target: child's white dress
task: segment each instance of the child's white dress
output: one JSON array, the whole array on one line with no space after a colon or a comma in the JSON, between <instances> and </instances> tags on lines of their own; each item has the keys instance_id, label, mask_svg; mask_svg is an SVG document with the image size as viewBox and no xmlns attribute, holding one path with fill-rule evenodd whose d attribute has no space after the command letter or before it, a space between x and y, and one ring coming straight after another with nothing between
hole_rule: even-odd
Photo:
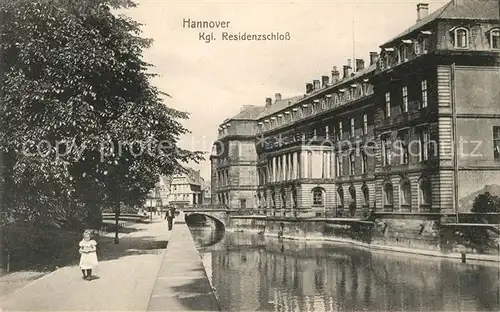
<instances>
[{"instance_id":1,"label":"child's white dress","mask_svg":"<svg viewBox=\"0 0 500 312\"><path fill-rule=\"evenodd\" d=\"M98 263L96 251L96 247L97 245L96 241L92 240L82 240L79 244L79 245L83 252L81 254L80 262L79 264L81 269L93 269Z\"/></svg>"}]
</instances>

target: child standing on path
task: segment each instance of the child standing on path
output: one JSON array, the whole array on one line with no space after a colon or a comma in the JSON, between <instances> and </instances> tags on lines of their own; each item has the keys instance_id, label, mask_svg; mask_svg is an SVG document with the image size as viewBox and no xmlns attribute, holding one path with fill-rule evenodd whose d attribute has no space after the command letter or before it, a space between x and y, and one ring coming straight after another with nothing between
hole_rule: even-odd
<instances>
[{"instance_id":1,"label":"child standing on path","mask_svg":"<svg viewBox=\"0 0 500 312\"><path fill-rule=\"evenodd\" d=\"M82 241L80 241L79 246L80 247L79 251L81 255L80 262L79 264L83 274L83 279L90 281L92 274L92 270L98 263L96 251L96 247L97 245L96 241L91 239L91 234L89 230L85 230L84 232Z\"/></svg>"}]
</instances>

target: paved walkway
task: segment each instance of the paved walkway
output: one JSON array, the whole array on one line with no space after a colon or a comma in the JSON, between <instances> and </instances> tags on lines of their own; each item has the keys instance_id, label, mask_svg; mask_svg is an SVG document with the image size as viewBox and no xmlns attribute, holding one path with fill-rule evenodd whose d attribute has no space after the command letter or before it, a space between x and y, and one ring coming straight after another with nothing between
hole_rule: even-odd
<instances>
[{"instance_id":1,"label":"paved walkway","mask_svg":"<svg viewBox=\"0 0 500 312\"><path fill-rule=\"evenodd\" d=\"M153 291L147 311L220 311L220 307L210 284L199 253L196 248L194 241L181 213L176 219L171 238Z\"/></svg>"},{"instance_id":2,"label":"paved walkway","mask_svg":"<svg viewBox=\"0 0 500 312\"><path fill-rule=\"evenodd\" d=\"M146 311L165 252L165 246L170 234L167 229L167 223L157 216L152 224L134 224L126 228L127 234L122 234L118 245L113 244L111 238L113 234L109 234L110 238L103 239L100 249L100 259L99 266L92 273L99 278L92 281L84 281L79 266L69 266L57 270L0 299L0 311L7 311Z\"/></svg>"}]
</instances>

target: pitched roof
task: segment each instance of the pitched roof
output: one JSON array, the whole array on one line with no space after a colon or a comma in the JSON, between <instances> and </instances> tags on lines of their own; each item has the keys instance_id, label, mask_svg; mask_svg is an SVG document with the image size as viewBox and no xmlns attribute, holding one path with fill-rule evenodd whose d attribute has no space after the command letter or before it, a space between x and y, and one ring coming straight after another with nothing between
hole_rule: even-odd
<instances>
[{"instance_id":1,"label":"pitched roof","mask_svg":"<svg viewBox=\"0 0 500 312\"><path fill-rule=\"evenodd\" d=\"M440 8L396 36L386 42L380 46L381 48L385 47L396 40L404 37L430 23L438 19L458 19L481 20L499 20L499 4L498 0L467 0L455 5L452 0Z\"/></svg>"},{"instance_id":2,"label":"pitched roof","mask_svg":"<svg viewBox=\"0 0 500 312\"><path fill-rule=\"evenodd\" d=\"M302 94L301 96L297 96L289 98L282 99L278 101L275 101L269 108L265 108L265 109L258 117L258 119L268 116L298 102L299 100L303 98Z\"/></svg>"},{"instance_id":3,"label":"pitched roof","mask_svg":"<svg viewBox=\"0 0 500 312\"><path fill-rule=\"evenodd\" d=\"M233 117L229 118L231 120L255 120L265 109L265 107L261 106L246 106L248 107L243 107L242 111L238 114Z\"/></svg>"}]
</instances>

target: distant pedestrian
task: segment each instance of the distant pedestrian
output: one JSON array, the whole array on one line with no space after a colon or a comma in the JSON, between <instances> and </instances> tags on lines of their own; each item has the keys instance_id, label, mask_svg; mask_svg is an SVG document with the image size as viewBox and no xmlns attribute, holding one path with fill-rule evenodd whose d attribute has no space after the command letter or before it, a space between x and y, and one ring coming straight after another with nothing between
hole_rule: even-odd
<instances>
[{"instance_id":1,"label":"distant pedestrian","mask_svg":"<svg viewBox=\"0 0 500 312\"><path fill-rule=\"evenodd\" d=\"M174 207L170 207L167 211L166 214L166 218L168 221L168 230L171 231L173 227L173 221L175 217L175 209Z\"/></svg>"},{"instance_id":2,"label":"distant pedestrian","mask_svg":"<svg viewBox=\"0 0 500 312\"><path fill-rule=\"evenodd\" d=\"M83 279L90 281L92 277L92 269L97 266L98 262L96 251L97 244L95 240L91 239L91 233L89 230L85 230L84 232L82 241L80 241L79 246L80 247L79 251L81 255L79 264L83 274Z\"/></svg>"}]
</instances>

